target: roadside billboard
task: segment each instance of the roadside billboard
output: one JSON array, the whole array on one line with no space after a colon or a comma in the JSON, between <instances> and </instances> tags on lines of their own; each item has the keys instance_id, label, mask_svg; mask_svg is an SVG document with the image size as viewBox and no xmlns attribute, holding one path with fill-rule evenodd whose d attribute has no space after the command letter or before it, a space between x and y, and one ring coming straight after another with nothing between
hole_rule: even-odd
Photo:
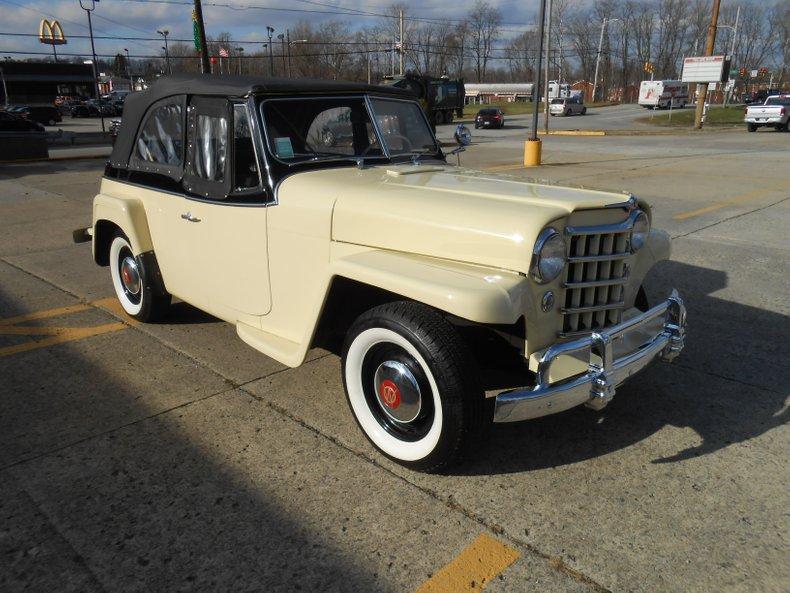
<instances>
[{"instance_id":1,"label":"roadside billboard","mask_svg":"<svg viewBox=\"0 0 790 593\"><path fill-rule=\"evenodd\" d=\"M687 83L702 83L723 82L727 81L729 69L729 60L725 60L724 55L712 56L688 57L684 59L682 78L682 82Z\"/></svg>"}]
</instances>

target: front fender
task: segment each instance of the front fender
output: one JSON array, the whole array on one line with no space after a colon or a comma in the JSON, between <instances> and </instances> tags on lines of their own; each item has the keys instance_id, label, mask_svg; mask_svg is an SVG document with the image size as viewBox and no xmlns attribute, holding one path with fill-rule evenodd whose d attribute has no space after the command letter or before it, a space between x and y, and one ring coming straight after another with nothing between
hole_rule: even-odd
<instances>
[{"instance_id":1,"label":"front fender","mask_svg":"<svg viewBox=\"0 0 790 593\"><path fill-rule=\"evenodd\" d=\"M332 269L333 274L386 290L423 303L461 318L478 323L512 324L529 309L527 301L531 298L528 288L528 281L523 275L494 268L465 264L423 256L411 255L392 251L338 245L336 251L344 252L333 258Z\"/></svg>"},{"instance_id":2,"label":"front fender","mask_svg":"<svg viewBox=\"0 0 790 593\"><path fill-rule=\"evenodd\" d=\"M114 197L104 194L99 194L94 198L93 207L93 218L94 236L93 241L94 257L96 257L97 246L101 244L102 238L98 236L97 229L101 221L107 221L119 227L129 239L133 252L137 255L152 250L153 246L144 207L141 201L136 199Z\"/></svg>"}]
</instances>

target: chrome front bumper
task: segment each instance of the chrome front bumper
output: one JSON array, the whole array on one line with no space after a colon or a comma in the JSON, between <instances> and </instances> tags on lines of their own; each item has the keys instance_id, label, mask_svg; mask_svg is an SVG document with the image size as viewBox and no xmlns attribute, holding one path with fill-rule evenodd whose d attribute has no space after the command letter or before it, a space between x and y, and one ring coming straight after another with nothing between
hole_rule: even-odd
<instances>
[{"instance_id":1,"label":"chrome front bumper","mask_svg":"<svg viewBox=\"0 0 790 593\"><path fill-rule=\"evenodd\" d=\"M686 321L686 309L677 291L673 291L670 297L663 303L637 316L617 325L582 338L552 346L540 358L536 375L536 387L529 389L520 389L499 394L496 398L494 422L511 422L535 418L560 412L584 403L595 409L602 409L613 397L617 386L642 369L658 356L670 363L683 349ZM550 366L559 356L588 351L589 355L588 371L564 380L552 383L549 379ZM663 317L663 328L634 351L615 359L613 353L613 342Z\"/></svg>"}]
</instances>

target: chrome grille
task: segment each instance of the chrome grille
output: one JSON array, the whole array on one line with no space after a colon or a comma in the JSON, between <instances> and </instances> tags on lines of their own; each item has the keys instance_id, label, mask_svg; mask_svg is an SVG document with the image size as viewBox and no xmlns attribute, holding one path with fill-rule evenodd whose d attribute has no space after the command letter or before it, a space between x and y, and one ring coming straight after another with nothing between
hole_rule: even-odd
<instances>
[{"instance_id":1,"label":"chrome grille","mask_svg":"<svg viewBox=\"0 0 790 593\"><path fill-rule=\"evenodd\" d=\"M628 223L602 227L567 227L566 234L568 249L568 260L564 284L563 326L559 336L565 337L588 334L594 330L614 325L621 321L623 306L624 285L628 275L626 260L630 255L629 240L631 227Z\"/></svg>"}]
</instances>

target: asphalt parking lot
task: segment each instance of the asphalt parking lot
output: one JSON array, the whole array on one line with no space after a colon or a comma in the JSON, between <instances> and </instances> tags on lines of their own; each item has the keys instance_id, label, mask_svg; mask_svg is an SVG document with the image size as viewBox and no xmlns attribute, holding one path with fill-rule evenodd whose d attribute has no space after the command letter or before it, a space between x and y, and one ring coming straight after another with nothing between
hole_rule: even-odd
<instances>
[{"instance_id":1,"label":"asphalt parking lot","mask_svg":"<svg viewBox=\"0 0 790 593\"><path fill-rule=\"evenodd\" d=\"M702 591L785 592L790 581L788 566L790 325L790 152L787 134L731 132L650 136L548 137L544 142L545 165L527 171L521 165L525 130L477 133L461 164L496 174L633 193L653 203L655 223L673 236L673 258L651 275L647 294L656 298L676 286L688 303L690 329L685 352L675 365L656 364L621 389L603 412L580 409L526 423L494 426L487 443L461 466L441 476L412 473L377 455L357 429L345 403L336 355L316 349L302 368L288 369L242 344L232 327L179 302L167 323L142 326L119 313L107 270L93 265L89 245L71 243L71 230L90 223L91 202L104 167L100 159L0 165L0 591L475 591Z\"/></svg>"}]
</instances>

